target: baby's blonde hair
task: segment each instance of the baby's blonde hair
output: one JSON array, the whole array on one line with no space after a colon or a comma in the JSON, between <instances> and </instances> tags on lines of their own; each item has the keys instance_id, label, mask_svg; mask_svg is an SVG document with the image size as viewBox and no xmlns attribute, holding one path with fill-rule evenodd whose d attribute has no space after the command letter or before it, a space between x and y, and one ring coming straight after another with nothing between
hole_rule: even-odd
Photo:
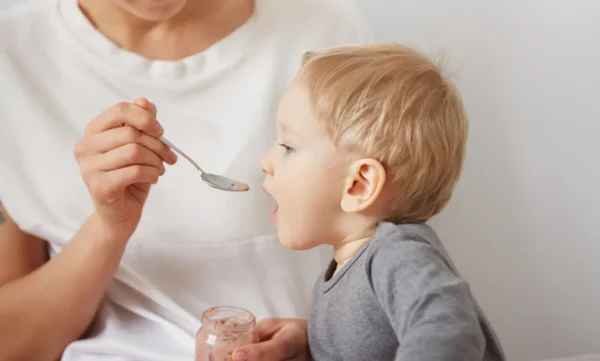
<instances>
[{"instance_id":1,"label":"baby's blonde hair","mask_svg":"<svg viewBox=\"0 0 600 361\"><path fill-rule=\"evenodd\" d=\"M313 114L318 120L323 122L337 147L378 160L385 167L387 176L386 189L390 191L388 220L396 223L426 221L440 212L448 203L462 171L468 130L467 116L458 90L442 74L441 70L425 56L407 47L397 44L374 44L368 45L339 47L310 52L305 55L298 79L308 88Z\"/></svg>"}]
</instances>

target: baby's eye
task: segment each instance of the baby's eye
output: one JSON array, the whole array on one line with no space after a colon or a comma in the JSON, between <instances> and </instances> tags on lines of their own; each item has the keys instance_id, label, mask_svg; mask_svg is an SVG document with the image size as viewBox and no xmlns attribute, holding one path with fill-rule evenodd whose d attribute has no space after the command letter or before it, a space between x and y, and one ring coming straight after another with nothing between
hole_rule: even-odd
<instances>
[{"instance_id":1,"label":"baby's eye","mask_svg":"<svg viewBox=\"0 0 600 361\"><path fill-rule=\"evenodd\" d=\"M280 143L279 145L283 148L286 154L291 154L289 153L295 152L295 149L292 148L286 145L287 144Z\"/></svg>"}]
</instances>

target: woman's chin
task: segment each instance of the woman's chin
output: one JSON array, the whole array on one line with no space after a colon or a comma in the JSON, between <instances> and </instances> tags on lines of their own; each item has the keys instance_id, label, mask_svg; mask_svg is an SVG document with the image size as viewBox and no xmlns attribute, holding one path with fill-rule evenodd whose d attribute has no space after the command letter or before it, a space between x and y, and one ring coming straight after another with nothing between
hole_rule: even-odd
<instances>
[{"instance_id":1,"label":"woman's chin","mask_svg":"<svg viewBox=\"0 0 600 361\"><path fill-rule=\"evenodd\" d=\"M120 2L125 9L137 18L147 21L156 22L166 21L180 13L188 0L154 0L132 1L120 0Z\"/></svg>"}]
</instances>

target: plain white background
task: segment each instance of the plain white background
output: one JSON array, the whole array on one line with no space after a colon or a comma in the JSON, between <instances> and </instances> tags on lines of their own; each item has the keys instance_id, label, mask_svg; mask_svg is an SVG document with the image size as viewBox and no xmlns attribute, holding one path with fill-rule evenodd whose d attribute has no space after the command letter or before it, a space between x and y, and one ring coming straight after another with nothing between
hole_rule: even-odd
<instances>
[{"instance_id":1,"label":"plain white background","mask_svg":"<svg viewBox=\"0 0 600 361\"><path fill-rule=\"evenodd\" d=\"M600 238L596 221L600 213L600 0L404 0L358 0L360 5L378 40L403 42L430 53L444 52L446 67L461 90L470 116L470 136L465 171L452 202L444 213L433 222L462 273L471 282L473 291L488 314L500 336L511 361L519 361L600 352ZM0 8L6 7L17 0L0 0Z\"/></svg>"}]
</instances>

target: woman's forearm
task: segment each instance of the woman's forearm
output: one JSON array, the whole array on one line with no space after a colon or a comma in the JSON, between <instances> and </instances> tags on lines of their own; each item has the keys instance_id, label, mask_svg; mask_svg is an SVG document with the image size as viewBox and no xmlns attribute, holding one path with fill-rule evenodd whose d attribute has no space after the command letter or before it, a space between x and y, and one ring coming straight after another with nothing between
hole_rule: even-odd
<instances>
[{"instance_id":1,"label":"woman's forearm","mask_svg":"<svg viewBox=\"0 0 600 361\"><path fill-rule=\"evenodd\" d=\"M127 239L131 235L109 235L103 227L99 219L94 215L88 219L61 253L30 274L0 286L0 361L17 360L53 361L58 359L68 344L80 338L90 324L121 260Z\"/></svg>"}]
</instances>

